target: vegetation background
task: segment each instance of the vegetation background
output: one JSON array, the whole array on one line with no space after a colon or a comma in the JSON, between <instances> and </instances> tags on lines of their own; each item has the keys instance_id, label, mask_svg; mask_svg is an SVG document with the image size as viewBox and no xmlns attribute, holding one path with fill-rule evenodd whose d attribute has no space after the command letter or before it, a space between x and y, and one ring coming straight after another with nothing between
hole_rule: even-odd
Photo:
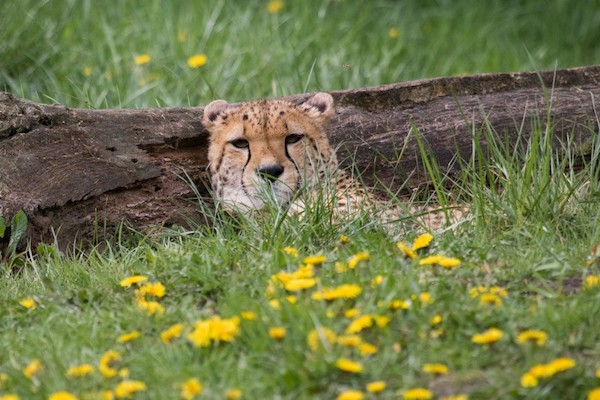
<instances>
[{"instance_id":1,"label":"vegetation background","mask_svg":"<svg viewBox=\"0 0 600 400\"><path fill-rule=\"evenodd\" d=\"M217 97L238 101L310 91L344 89L433 77L488 72L552 69L595 64L600 60L599 1L491 1L475 4L467 0L382 1L314 0L277 3L269 13L265 1L112 1L101 3L89 0L34 1L2 2L0 18L0 87L24 98L47 102L58 102L75 107L114 107L179 106L205 104ZM189 68L187 58L198 54L206 55L206 64L198 68ZM135 58L147 54L147 62L136 66Z\"/></svg>"},{"instance_id":2,"label":"vegetation background","mask_svg":"<svg viewBox=\"0 0 600 400\"><path fill-rule=\"evenodd\" d=\"M439 187L451 182L451 192L438 191L438 201L463 201L472 209L463 221L450 220L412 260L396 245L400 241L409 246L425 230L412 215L387 228L363 213L344 221L335 221L324 205L309 210L302 221L287 219L275 209L258 220L224 221L215 215L213 228L165 230L153 236L121 235L95 249L65 253L51 245L40 245L34 253L12 254L0 268L0 399L184 398L311 399L469 398L474 399L600 398L600 273L599 269L600 217L599 161L600 145L595 139L591 159L581 161L566 142L558 151L551 147L552 128L523 127L523 139L512 149L494 141L493 132L475 126L473 134L485 135L491 144L493 158L484 157L475 147L472 159L464 162L462 177L452 182L437 174L434 159L428 166ZM501 71L542 70L600 63L600 1L490 1L450 0L160 1L23 0L0 2L0 88L23 98L75 107L151 107L204 105L216 98L239 101L304 92L361 87L430 77ZM419 265L429 254L460 258L460 266ZM122 287L128 276L145 276L154 286ZM312 299L325 288L338 288L337 298L326 302ZM313 287L294 291L282 285L291 279ZM600 121L591 119L589 134L596 139ZM380 393L369 383L382 381L386 386ZM322 263L304 257L325 255Z\"/></svg>"}]
</instances>

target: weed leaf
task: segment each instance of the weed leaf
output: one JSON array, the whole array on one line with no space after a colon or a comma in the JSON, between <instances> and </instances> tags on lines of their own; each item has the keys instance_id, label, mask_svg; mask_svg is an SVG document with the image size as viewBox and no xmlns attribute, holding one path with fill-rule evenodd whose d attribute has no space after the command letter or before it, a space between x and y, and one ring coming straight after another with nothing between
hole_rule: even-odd
<instances>
[{"instance_id":1,"label":"weed leaf","mask_svg":"<svg viewBox=\"0 0 600 400\"><path fill-rule=\"evenodd\" d=\"M24 236L27 228L27 215L21 210L14 215L11 221L11 235L7 250L8 250L8 254L12 256L15 252L18 244Z\"/></svg>"}]
</instances>

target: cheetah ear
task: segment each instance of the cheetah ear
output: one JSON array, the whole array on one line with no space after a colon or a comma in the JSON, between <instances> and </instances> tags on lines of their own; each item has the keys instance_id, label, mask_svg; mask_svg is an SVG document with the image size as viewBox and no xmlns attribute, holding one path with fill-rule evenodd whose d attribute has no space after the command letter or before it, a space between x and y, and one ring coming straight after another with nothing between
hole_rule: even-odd
<instances>
[{"instance_id":1,"label":"cheetah ear","mask_svg":"<svg viewBox=\"0 0 600 400\"><path fill-rule=\"evenodd\" d=\"M314 95L301 105L303 109L307 111L311 117L320 117L326 119L334 114L334 104L333 97L327 93L321 92Z\"/></svg>"},{"instance_id":2,"label":"cheetah ear","mask_svg":"<svg viewBox=\"0 0 600 400\"><path fill-rule=\"evenodd\" d=\"M219 115L227 110L229 106L229 103L223 100L215 100L206 106L203 111L203 123L205 127L210 128L214 126L216 120Z\"/></svg>"}]
</instances>

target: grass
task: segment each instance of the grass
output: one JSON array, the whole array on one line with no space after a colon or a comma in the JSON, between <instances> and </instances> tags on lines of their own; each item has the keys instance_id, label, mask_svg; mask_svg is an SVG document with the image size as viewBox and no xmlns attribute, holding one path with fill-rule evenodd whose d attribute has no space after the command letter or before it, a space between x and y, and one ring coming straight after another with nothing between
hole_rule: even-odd
<instances>
[{"instance_id":1,"label":"grass","mask_svg":"<svg viewBox=\"0 0 600 400\"><path fill-rule=\"evenodd\" d=\"M18 2L3 2L0 25L4 27L0 39L0 87L22 97L45 102L59 102L69 106L94 108L199 105L219 97L234 101L320 90L346 89L429 77L484 72L561 68L593 64L600 61L598 15L591 3L563 1L545 2L493 1L477 6L468 1L423 1L417 3L378 0L366 2L330 1L287 2L278 14L268 14L264 0L197 2L130 2L101 7L88 0L66 0L55 2L26 0ZM207 55L207 65L191 70L186 63L188 57L201 53ZM135 65L134 58L145 53L152 57L147 64ZM390 37L389 29L395 29L396 37Z\"/></svg>"},{"instance_id":2,"label":"grass","mask_svg":"<svg viewBox=\"0 0 600 400\"><path fill-rule=\"evenodd\" d=\"M213 227L165 230L148 236L119 237L100 248L64 253L49 243L21 257L18 268L0 273L0 397L14 392L22 399L44 399L63 389L82 399L95 398L126 380L142 380L147 388L134 398L179 399L181 383L196 377L203 386L201 398L224 398L228 389L239 388L244 399L331 399L350 389L363 391L366 398L397 399L412 388L428 388L436 398L464 394L471 399L583 398L598 385L600 323L599 256L591 250L600 242L599 162L598 121L590 121L591 158L582 162L569 142L552 147L552 128L524 127L516 144L499 143L490 127L473 127L474 145L484 136L490 145L490 157L475 145L472 158L462 163L462 175L451 181L440 174L433 159L426 166L437 186L437 198L465 202L472 208L468 219L436 234L428 247L419 250L415 260L405 256L396 242L412 243L422 232L412 222L383 226L365 214L332 221L326 207L311 208L302 220L287 218L275 209L256 219L227 220L215 214ZM437 75L574 66L594 63L598 60L596 14L581 2L491 2L481 7L470 2L321 1L286 3L278 14L268 14L265 2L120 2L101 8L92 1L22 2L3 3L0 73L4 88L22 97L80 107L138 107L206 104L215 97L237 100L300 92L365 86ZM196 348L188 338L196 323L217 316L239 319L239 334L232 339ZM139 308L134 289L121 287L120 280L138 273L164 285L167 295L155 299L166 311L151 315ZM296 271L310 255L325 255L326 261L314 267L315 287L290 293L273 280L278 273ZM357 348L326 341L325 327L341 337L359 315L373 324L356 334L377 349L375 354L365 355ZM564 357L574 360L575 366L540 380L535 387L523 388L521 378L533 367ZM313 301L315 291L354 284L362 290L355 298ZM101 356L112 349L122 357L111 365L124 375L106 378L97 370ZM440 254L462 260L454 269L418 264L424 257ZM527 329L543 330L549 338L543 345L517 343L518 334ZM501 329L503 338L491 344L474 344L471 337L490 328ZM186 325L180 338L164 344L159 334L177 322ZM94 374L77 378L65 376L69 367L85 363L94 365ZM362 363L361 373L344 372L335 365L341 357ZM426 363L444 363L450 372L441 376L422 372ZM196 70L185 65L188 56L205 53L209 62ZM388 385L380 394L365 392L366 383L382 380ZM43 368L28 379L23 369L36 358ZM348 260L363 251L370 256L350 270ZM273 339L268 333L273 326L286 329L284 339ZM120 335L139 330L140 338L119 344ZM313 350L307 339L316 328L321 332ZM149 63L135 66L134 56L150 54ZM282 251L288 245L298 250L297 258ZM37 304L33 309L19 303L28 297ZM389 37L388 29L398 28L398 38ZM490 293L502 287L507 296Z\"/></svg>"}]
</instances>

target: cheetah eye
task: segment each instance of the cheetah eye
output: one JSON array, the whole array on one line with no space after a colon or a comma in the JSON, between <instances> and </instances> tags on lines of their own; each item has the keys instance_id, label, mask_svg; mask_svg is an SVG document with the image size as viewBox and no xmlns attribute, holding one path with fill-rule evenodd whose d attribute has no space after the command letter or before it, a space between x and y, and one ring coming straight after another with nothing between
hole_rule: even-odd
<instances>
[{"instance_id":1,"label":"cheetah eye","mask_svg":"<svg viewBox=\"0 0 600 400\"><path fill-rule=\"evenodd\" d=\"M249 147L249 143L248 140L240 138L241 139L236 139L229 142L229 143L235 147L240 149L244 149Z\"/></svg>"},{"instance_id":2,"label":"cheetah eye","mask_svg":"<svg viewBox=\"0 0 600 400\"><path fill-rule=\"evenodd\" d=\"M286 135L285 141L286 145L293 144L298 142L304 138L304 134L291 134L287 136Z\"/></svg>"}]
</instances>

